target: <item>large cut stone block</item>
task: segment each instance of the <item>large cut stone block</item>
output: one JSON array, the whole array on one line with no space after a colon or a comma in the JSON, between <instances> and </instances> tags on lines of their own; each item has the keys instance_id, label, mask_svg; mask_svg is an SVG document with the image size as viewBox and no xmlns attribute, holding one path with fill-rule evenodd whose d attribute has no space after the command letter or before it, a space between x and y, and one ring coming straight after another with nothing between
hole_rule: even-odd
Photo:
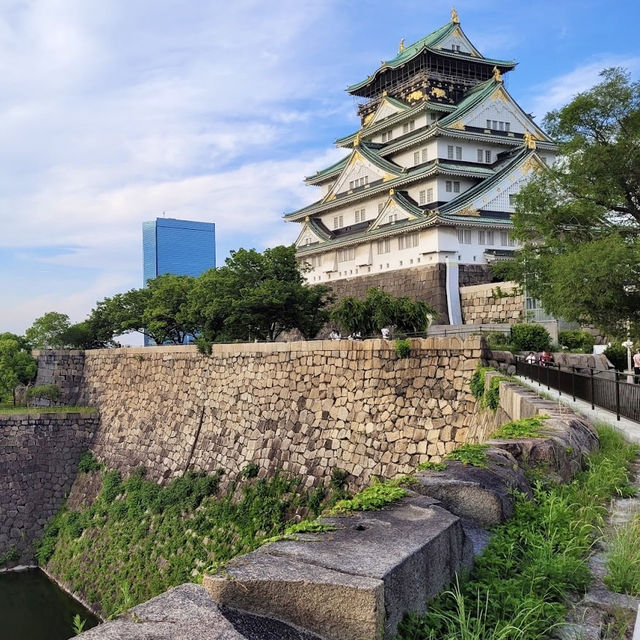
<instances>
[{"instance_id":1,"label":"large cut stone block","mask_svg":"<svg viewBox=\"0 0 640 640\"><path fill-rule=\"evenodd\" d=\"M203 584L217 602L262 615L268 615L306 628L331 640L376 640L393 637L404 614L411 611L425 611L427 601L447 585L461 567L471 565L473 550L465 535L459 518L437 505L434 500L414 494L391 509L322 519L337 528L333 532L300 535L298 540L275 542L229 563L224 574L205 576Z\"/></svg>"},{"instance_id":2,"label":"large cut stone block","mask_svg":"<svg viewBox=\"0 0 640 640\"><path fill-rule=\"evenodd\" d=\"M114 620L100 625L80 635L81 640L256 640L260 638L278 638L278 640L321 640L316 636L277 621L250 615L243 612L218 607L213 601L204 588L193 584L185 584L168 591L136 607Z\"/></svg>"},{"instance_id":3,"label":"large cut stone block","mask_svg":"<svg viewBox=\"0 0 640 640\"><path fill-rule=\"evenodd\" d=\"M487 468L473 466L454 461L448 461L445 471L426 471L415 475L419 485L414 486L415 491L439 500L445 508L458 516L471 519L485 527L498 525L513 515L513 489L531 495L530 486L518 464L510 453L497 449L489 449L487 455L489 460Z\"/></svg>"}]
</instances>

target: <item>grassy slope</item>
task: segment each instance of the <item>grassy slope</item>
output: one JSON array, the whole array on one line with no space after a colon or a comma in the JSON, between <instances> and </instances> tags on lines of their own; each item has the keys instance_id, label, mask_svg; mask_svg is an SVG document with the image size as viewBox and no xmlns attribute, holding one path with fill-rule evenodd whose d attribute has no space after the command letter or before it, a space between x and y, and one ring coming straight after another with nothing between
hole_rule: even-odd
<instances>
[{"instance_id":1,"label":"grassy slope","mask_svg":"<svg viewBox=\"0 0 640 640\"><path fill-rule=\"evenodd\" d=\"M590 457L586 469L567 485L549 485L539 478L535 485L535 500L518 499L513 519L497 528L488 548L478 560L470 578L461 586L439 596L431 603L429 613L424 616L408 616L401 626L398 638L404 640L537 640L550 637L556 624L562 621L566 613L565 598L568 593L585 591L590 579L587 561L606 514L606 505L613 495L630 495L633 491L629 481L628 465L636 454L636 448L625 444L621 436L609 428L600 428L601 450Z\"/></svg>"}]
</instances>

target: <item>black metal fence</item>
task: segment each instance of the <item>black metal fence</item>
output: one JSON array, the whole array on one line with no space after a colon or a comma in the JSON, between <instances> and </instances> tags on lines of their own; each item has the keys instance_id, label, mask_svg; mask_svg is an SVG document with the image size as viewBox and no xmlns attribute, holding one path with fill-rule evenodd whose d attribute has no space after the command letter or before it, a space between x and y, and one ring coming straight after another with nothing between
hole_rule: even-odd
<instances>
[{"instance_id":1,"label":"black metal fence","mask_svg":"<svg viewBox=\"0 0 640 640\"><path fill-rule=\"evenodd\" d=\"M575 399L579 398L591 404L592 410L596 406L616 413L617 419L623 416L632 420L640 421L640 385L620 380L620 373L613 371L605 371L589 369L587 374L584 370L552 363L543 366L537 363L527 363L523 357L516 356L516 374L529 378L550 389L552 388Z\"/></svg>"}]
</instances>

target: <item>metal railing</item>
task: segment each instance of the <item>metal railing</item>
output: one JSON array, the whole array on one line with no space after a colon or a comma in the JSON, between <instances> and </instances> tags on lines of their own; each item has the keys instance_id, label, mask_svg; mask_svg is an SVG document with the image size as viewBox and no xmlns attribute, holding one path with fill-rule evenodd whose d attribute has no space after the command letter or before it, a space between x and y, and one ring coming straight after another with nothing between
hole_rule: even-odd
<instances>
[{"instance_id":1,"label":"metal railing","mask_svg":"<svg viewBox=\"0 0 640 640\"><path fill-rule=\"evenodd\" d=\"M615 413L619 421L621 416L640 422L640 385L620 380L621 372L588 369L588 373L574 366L569 367L553 363L543 365L536 363L529 363L521 356L516 356L516 374L526 377L560 393L570 396L574 399L578 398L591 404L591 408L599 407Z\"/></svg>"}]
</instances>

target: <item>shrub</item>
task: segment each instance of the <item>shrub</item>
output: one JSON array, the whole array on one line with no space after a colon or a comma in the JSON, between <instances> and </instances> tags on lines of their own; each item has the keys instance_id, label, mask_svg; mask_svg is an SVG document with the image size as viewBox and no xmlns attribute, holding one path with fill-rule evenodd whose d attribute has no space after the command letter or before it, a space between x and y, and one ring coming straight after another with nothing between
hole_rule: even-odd
<instances>
[{"instance_id":1,"label":"shrub","mask_svg":"<svg viewBox=\"0 0 640 640\"><path fill-rule=\"evenodd\" d=\"M536 324L524 324L516 324L511 327L511 337L510 342L514 350L519 351L541 351L550 349L551 345L551 337L549 333L543 326Z\"/></svg>"},{"instance_id":2,"label":"shrub","mask_svg":"<svg viewBox=\"0 0 640 640\"><path fill-rule=\"evenodd\" d=\"M485 391L485 376L487 371L492 370L488 367L483 367L479 364L472 376L470 383L470 388L472 393L477 400L479 400L483 398Z\"/></svg>"},{"instance_id":3,"label":"shrub","mask_svg":"<svg viewBox=\"0 0 640 640\"><path fill-rule=\"evenodd\" d=\"M255 462L250 462L243 468L241 473L243 478L248 479L252 478L257 477L259 471L259 467Z\"/></svg>"},{"instance_id":4,"label":"shrub","mask_svg":"<svg viewBox=\"0 0 640 640\"><path fill-rule=\"evenodd\" d=\"M97 471L101 469L101 465L95 457L91 451L85 451L81 456L78 465L78 471L81 473L89 473L87 472Z\"/></svg>"},{"instance_id":5,"label":"shrub","mask_svg":"<svg viewBox=\"0 0 640 640\"><path fill-rule=\"evenodd\" d=\"M613 342L605 349L604 354L611 362L618 371L624 371L627 367L627 349L619 342Z\"/></svg>"},{"instance_id":6,"label":"shrub","mask_svg":"<svg viewBox=\"0 0 640 640\"><path fill-rule=\"evenodd\" d=\"M361 491L352 498L338 501L329 513L333 514L351 511L362 511L379 509L400 499L407 495L407 491L399 485L399 481L391 481L381 482L377 479L373 484Z\"/></svg>"},{"instance_id":7,"label":"shrub","mask_svg":"<svg viewBox=\"0 0 640 640\"><path fill-rule=\"evenodd\" d=\"M409 356L411 349L411 345L409 341L405 339L399 339L395 341L395 350L398 358L406 358Z\"/></svg>"},{"instance_id":8,"label":"shrub","mask_svg":"<svg viewBox=\"0 0 640 640\"><path fill-rule=\"evenodd\" d=\"M558 340L560 345L570 350L582 350L586 353L591 353L595 342L595 337L587 331L578 329L558 332Z\"/></svg>"},{"instance_id":9,"label":"shrub","mask_svg":"<svg viewBox=\"0 0 640 640\"><path fill-rule=\"evenodd\" d=\"M34 399L45 400L49 401L51 403L56 402L61 397L61 392L58 386L54 384L48 384L44 385L39 385L31 387L27 389L27 403Z\"/></svg>"}]
</instances>

